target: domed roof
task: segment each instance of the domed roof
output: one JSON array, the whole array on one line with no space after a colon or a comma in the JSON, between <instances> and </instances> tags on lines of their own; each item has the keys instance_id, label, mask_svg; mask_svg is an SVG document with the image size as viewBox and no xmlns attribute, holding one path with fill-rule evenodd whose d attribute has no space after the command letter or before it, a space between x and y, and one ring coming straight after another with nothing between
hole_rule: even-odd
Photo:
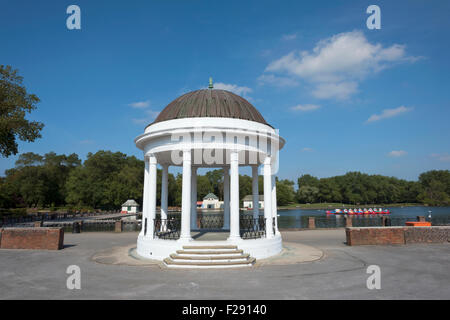
<instances>
[{"instance_id":1,"label":"domed roof","mask_svg":"<svg viewBox=\"0 0 450 320\"><path fill-rule=\"evenodd\" d=\"M201 89L184 94L173 101L164 108L152 124L164 121L183 118L204 117L210 117L233 118L253 121L268 125L268 124L256 108L245 99L229 91L216 89Z\"/></svg>"}]
</instances>

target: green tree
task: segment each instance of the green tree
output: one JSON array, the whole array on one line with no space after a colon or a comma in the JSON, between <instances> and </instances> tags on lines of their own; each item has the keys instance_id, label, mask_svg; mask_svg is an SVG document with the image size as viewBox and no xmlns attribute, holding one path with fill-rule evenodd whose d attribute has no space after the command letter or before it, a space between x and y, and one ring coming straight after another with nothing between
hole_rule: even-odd
<instances>
[{"instance_id":1,"label":"green tree","mask_svg":"<svg viewBox=\"0 0 450 320\"><path fill-rule=\"evenodd\" d=\"M81 164L81 162L76 154L68 155L58 155L51 151L43 156L32 153L25 153L19 156L14 168L6 171L5 188L9 191L9 196L15 199L16 206L25 205L29 207L46 206L56 206L65 204L65 185L70 171Z\"/></svg>"},{"instance_id":2,"label":"green tree","mask_svg":"<svg viewBox=\"0 0 450 320\"><path fill-rule=\"evenodd\" d=\"M450 170L433 170L421 174L419 177L419 181L422 187L423 191L418 195L419 200L428 205L437 206L448 206L450 203Z\"/></svg>"},{"instance_id":3,"label":"green tree","mask_svg":"<svg viewBox=\"0 0 450 320\"><path fill-rule=\"evenodd\" d=\"M319 179L316 177L312 176L308 174L303 174L305 175L300 176L297 181L298 188L305 186L318 187L319 185Z\"/></svg>"},{"instance_id":4,"label":"green tree","mask_svg":"<svg viewBox=\"0 0 450 320\"><path fill-rule=\"evenodd\" d=\"M209 193L214 192L214 188L211 185L210 181L206 175L198 175L197 178L197 199L198 201L202 201L205 196Z\"/></svg>"},{"instance_id":5,"label":"green tree","mask_svg":"<svg viewBox=\"0 0 450 320\"><path fill-rule=\"evenodd\" d=\"M284 206L293 203L295 200L295 196L296 196L294 188L294 182L290 180L287 179L281 180L276 179L277 202L278 207L279 206Z\"/></svg>"},{"instance_id":6,"label":"green tree","mask_svg":"<svg viewBox=\"0 0 450 320\"><path fill-rule=\"evenodd\" d=\"M39 99L36 95L27 93L26 89L22 84L23 78L18 75L18 70L14 70L9 66L0 65L0 154L5 157L18 154L18 148L17 139L24 141L32 142L41 137L41 131L45 125L36 121L30 121L25 118L26 114L35 109Z\"/></svg>"},{"instance_id":7,"label":"green tree","mask_svg":"<svg viewBox=\"0 0 450 320\"><path fill-rule=\"evenodd\" d=\"M300 204L301 203L312 203L317 202L319 193L319 189L316 187L311 186L307 185L304 185L299 188L297 192L297 198Z\"/></svg>"}]
</instances>

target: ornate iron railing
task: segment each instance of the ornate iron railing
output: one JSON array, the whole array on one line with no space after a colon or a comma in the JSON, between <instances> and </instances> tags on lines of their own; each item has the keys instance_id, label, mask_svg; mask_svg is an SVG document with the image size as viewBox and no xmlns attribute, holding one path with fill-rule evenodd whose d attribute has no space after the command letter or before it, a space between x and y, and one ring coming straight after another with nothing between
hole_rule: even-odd
<instances>
[{"instance_id":1,"label":"ornate iron railing","mask_svg":"<svg viewBox=\"0 0 450 320\"><path fill-rule=\"evenodd\" d=\"M224 219L223 215L205 215L201 213L197 215L197 227L200 229L222 229L224 225Z\"/></svg>"},{"instance_id":2,"label":"ornate iron railing","mask_svg":"<svg viewBox=\"0 0 450 320\"><path fill-rule=\"evenodd\" d=\"M163 219L158 218L154 219L154 237L159 239L170 240L178 240L180 237L181 223L181 219L172 217L173 218Z\"/></svg>"},{"instance_id":3,"label":"ornate iron railing","mask_svg":"<svg viewBox=\"0 0 450 320\"><path fill-rule=\"evenodd\" d=\"M276 217L273 217L272 219L272 223L273 233L275 236L276 232Z\"/></svg>"},{"instance_id":4,"label":"ornate iron railing","mask_svg":"<svg viewBox=\"0 0 450 320\"><path fill-rule=\"evenodd\" d=\"M242 239L256 239L260 238L265 237L266 233L265 229L266 227L266 222L264 216L260 216L256 219L251 216L241 216L240 221L240 235Z\"/></svg>"}]
</instances>

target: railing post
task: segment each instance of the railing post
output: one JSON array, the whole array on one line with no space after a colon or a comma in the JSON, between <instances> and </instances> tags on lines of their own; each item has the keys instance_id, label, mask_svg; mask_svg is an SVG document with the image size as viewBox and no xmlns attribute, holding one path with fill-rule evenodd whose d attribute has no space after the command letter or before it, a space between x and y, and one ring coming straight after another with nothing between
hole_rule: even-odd
<instances>
[{"instance_id":1,"label":"railing post","mask_svg":"<svg viewBox=\"0 0 450 320\"><path fill-rule=\"evenodd\" d=\"M72 225L72 233L79 233L81 232L81 228L80 223L79 221L74 221Z\"/></svg>"},{"instance_id":2,"label":"railing post","mask_svg":"<svg viewBox=\"0 0 450 320\"><path fill-rule=\"evenodd\" d=\"M315 223L315 217L308 217L308 228L310 229L314 229L316 228Z\"/></svg>"},{"instance_id":3,"label":"railing post","mask_svg":"<svg viewBox=\"0 0 450 320\"><path fill-rule=\"evenodd\" d=\"M115 232L123 232L123 220L119 220L115 222Z\"/></svg>"},{"instance_id":4,"label":"railing post","mask_svg":"<svg viewBox=\"0 0 450 320\"><path fill-rule=\"evenodd\" d=\"M350 216L346 216L345 219L345 226L348 227L352 227L352 217Z\"/></svg>"},{"instance_id":5,"label":"railing post","mask_svg":"<svg viewBox=\"0 0 450 320\"><path fill-rule=\"evenodd\" d=\"M43 221L35 221L34 224L35 229L36 228L43 227Z\"/></svg>"},{"instance_id":6,"label":"railing post","mask_svg":"<svg viewBox=\"0 0 450 320\"><path fill-rule=\"evenodd\" d=\"M384 216L382 216L382 226L391 226L391 222L390 217Z\"/></svg>"}]
</instances>

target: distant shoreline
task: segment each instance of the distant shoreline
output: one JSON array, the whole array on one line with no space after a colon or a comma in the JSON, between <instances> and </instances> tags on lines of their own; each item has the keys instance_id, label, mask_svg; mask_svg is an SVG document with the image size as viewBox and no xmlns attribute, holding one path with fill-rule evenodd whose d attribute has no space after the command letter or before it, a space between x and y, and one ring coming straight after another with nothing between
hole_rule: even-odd
<instances>
[{"instance_id":1,"label":"distant shoreline","mask_svg":"<svg viewBox=\"0 0 450 320\"><path fill-rule=\"evenodd\" d=\"M287 206L279 206L278 209L281 210L294 210L298 209L309 210L307 209L316 210L322 210L342 208L374 208L403 207L422 206L429 207L421 203L404 203L382 204L367 204L355 205L351 204L331 203L314 203L312 204L295 204Z\"/></svg>"}]
</instances>

